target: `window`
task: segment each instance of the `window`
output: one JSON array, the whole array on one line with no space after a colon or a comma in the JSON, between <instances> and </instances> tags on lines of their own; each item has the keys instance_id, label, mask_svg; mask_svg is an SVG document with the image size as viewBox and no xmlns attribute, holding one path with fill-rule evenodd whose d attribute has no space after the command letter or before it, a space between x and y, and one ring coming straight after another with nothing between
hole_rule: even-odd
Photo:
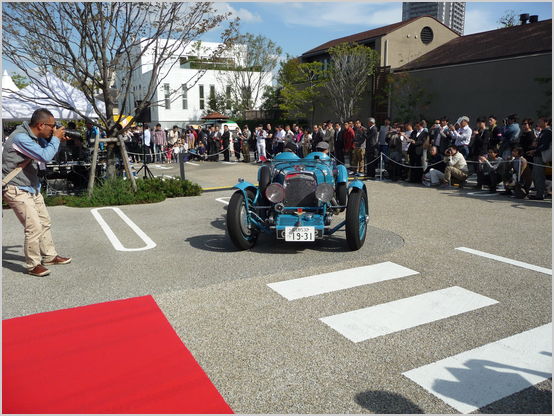
<instances>
[{"instance_id":1,"label":"window","mask_svg":"<svg viewBox=\"0 0 554 416\"><path fill-rule=\"evenodd\" d=\"M212 100L215 100L215 85L210 85L210 97L208 97Z\"/></svg>"},{"instance_id":2,"label":"window","mask_svg":"<svg viewBox=\"0 0 554 416\"><path fill-rule=\"evenodd\" d=\"M188 98L187 93L188 89L186 84L183 84L182 87L182 108L183 110L187 110L188 108Z\"/></svg>"},{"instance_id":3,"label":"window","mask_svg":"<svg viewBox=\"0 0 554 416\"><path fill-rule=\"evenodd\" d=\"M230 109L231 107L231 86L227 86L226 89L226 109Z\"/></svg>"},{"instance_id":4,"label":"window","mask_svg":"<svg viewBox=\"0 0 554 416\"><path fill-rule=\"evenodd\" d=\"M168 111L170 108L170 88L169 84L164 84L165 105L165 107Z\"/></svg>"},{"instance_id":5,"label":"window","mask_svg":"<svg viewBox=\"0 0 554 416\"><path fill-rule=\"evenodd\" d=\"M422 42L426 45L430 44L432 41L434 36L433 33L432 29L430 27L426 26L421 30L420 37Z\"/></svg>"},{"instance_id":6,"label":"window","mask_svg":"<svg viewBox=\"0 0 554 416\"><path fill-rule=\"evenodd\" d=\"M204 85L199 85L199 95L200 99L199 104L200 110L204 110L205 107L204 102Z\"/></svg>"}]
</instances>

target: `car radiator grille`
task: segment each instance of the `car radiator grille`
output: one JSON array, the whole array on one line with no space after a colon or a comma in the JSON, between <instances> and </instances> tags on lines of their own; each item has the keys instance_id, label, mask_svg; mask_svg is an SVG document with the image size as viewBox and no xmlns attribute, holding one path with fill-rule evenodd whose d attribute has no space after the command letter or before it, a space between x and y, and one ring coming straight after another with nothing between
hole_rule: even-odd
<instances>
[{"instance_id":1,"label":"car radiator grille","mask_svg":"<svg viewBox=\"0 0 554 416\"><path fill-rule=\"evenodd\" d=\"M284 203L285 207L314 207L318 205L315 194L316 186L316 182L313 177L306 175L296 175L295 177L289 178L285 181L285 196Z\"/></svg>"}]
</instances>

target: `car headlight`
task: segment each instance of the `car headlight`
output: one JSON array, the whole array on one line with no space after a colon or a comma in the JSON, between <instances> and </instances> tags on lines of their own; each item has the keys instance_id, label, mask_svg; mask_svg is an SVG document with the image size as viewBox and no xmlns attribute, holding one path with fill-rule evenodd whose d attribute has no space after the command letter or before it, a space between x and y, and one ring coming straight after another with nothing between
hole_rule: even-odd
<instances>
[{"instance_id":1,"label":"car headlight","mask_svg":"<svg viewBox=\"0 0 554 416\"><path fill-rule=\"evenodd\" d=\"M334 189L332 185L326 182L318 185L318 186L315 193L318 200L324 203L330 202L334 195Z\"/></svg>"},{"instance_id":2,"label":"car headlight","mask_svg":"<svg viewBox=\"0 0 554 416\"><path fill-rule=\"evenodd\" d=\"M271 183L266 189L266 196L269 201L273 203L277 203L282 201L284 199L285 195L285 191L282 185L281 185L277 183Z\"/></svg>"}]
</instances>

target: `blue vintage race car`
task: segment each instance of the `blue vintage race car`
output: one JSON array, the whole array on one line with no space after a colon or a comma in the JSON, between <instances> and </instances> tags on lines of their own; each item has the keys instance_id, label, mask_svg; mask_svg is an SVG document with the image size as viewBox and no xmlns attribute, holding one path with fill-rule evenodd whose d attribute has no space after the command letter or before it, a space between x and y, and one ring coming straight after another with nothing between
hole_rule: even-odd
<instances>
[{"instance_id":1,"label":"blue vintage race car","mask_svg":"<svg viewBox=\"0 0 554 416\"><path fill-rule=\"evenodd\" d=\"M347 169L342 165L335 167L332 160L325 153L313 152L303 159L290 152L284 152L275 156L269 165L262 165L258 172L259 187L240 179L238 184L234 186L237 190L232 196L228 207L227 218L228 233L234 245L240 250L250 249L256 242L261 231L288 242L312 242L334 233L345 226L347 243L351 250L361 249L366 237L368 218L368 203L366 185L358 179L348 184ZM331 224L333 215L338 214L346 209L346 219L333 228Z\"/></svg>"}]
</instances>

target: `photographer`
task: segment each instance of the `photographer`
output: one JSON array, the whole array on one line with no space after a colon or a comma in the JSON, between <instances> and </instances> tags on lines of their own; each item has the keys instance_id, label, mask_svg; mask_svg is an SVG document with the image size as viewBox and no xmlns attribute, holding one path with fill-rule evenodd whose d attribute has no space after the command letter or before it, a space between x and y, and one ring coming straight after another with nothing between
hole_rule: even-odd
<instances>
[{"instance_id":1,"label":"photographer","mask_svg":"<svg viewBox=\"0 0 554 416\"><path fill-rule=\"evenodd\" d=\"M459 189L462 189L469 175L467 164L465 158L458 151L456 145L451 145L446 149L444 160L446 166L443 179L444 183L439 187L442 189L452 189L449 183L453 180L459 182Z\"/></svg>"},{"instance_id":2,"label":"photographer","mask_svg":"<svg viewBox=\"0 0 554 416\"><path fill-rule=\"evenodd\" d=\"M243 132L241 133L242 145L242 150L244 158L243 162L248 163L250 163L250 149L249 149L251 142L251 137L252 135L246 124L243 128Z\"/></svg>"},{"instance_id":3,"label":"photographer","mask_svg":"<svg viewBox=\"0 0 554 416\"><path fill-rule=\"evenodd\" d=\"M58 150L61 142L67 140L64 128L54 120L52 113L46 109L39 109L34 112L29 122L23 122L9 137L5 145L2 157L3 197L25 228L24 252L29 274L36 276L44 276L51 273L44 265L66 264L71 262L71 258L64 258L57 255L50 231L51 223L40 189L40 181L38 175L39 169L46 170L46 164L50 162ZM21 170L14 175L10 175L16 169Z\"/></svg>"},{"instance_id":4,"label":"photographer","mask_svg":"<svg viewBox=\"0 0 554 416\"><path fill-rule=\"evenodd\" d=\"M455 145L458 151L463 155L464 159L467 159L469 152L469 146L471 139L472 135L472 131L469 125L469 118L466 116L462 116L464 117L459 118L456 124L458 128L457 130L450 130L450 137L455 140Z\"/></svg>"}]
</instances>

